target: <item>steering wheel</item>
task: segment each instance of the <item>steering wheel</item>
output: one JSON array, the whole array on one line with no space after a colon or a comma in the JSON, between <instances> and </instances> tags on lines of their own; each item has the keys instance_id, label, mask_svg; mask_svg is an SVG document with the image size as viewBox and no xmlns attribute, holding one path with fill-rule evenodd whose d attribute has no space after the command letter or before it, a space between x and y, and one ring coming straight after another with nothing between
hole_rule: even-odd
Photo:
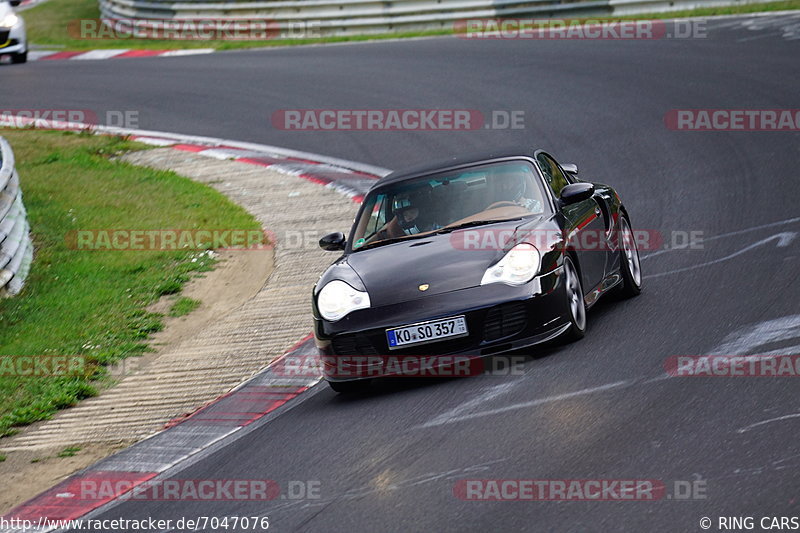
<instances>
[{"instance_id":1,"label":"steering wheel","mask_svg":"<svg viewBox=\"0 0 800 533\"><path fill-rule=\"evenodd\" d=\"M518 206L520 205L515 202L511 201L500 201L492 203L484 210L489 210L494 208L503 207L520 207Z\"/></svg>"}]
</instances>

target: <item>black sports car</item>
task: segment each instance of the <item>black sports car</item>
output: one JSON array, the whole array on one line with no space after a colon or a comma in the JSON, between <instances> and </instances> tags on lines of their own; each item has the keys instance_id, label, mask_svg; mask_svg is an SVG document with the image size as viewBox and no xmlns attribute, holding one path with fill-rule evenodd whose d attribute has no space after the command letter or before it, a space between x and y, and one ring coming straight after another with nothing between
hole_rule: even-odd
<instances>
[{"instance_id":1,"label":"black sports car","mask_svg":"<svg viewBox=\"0 0 800 533\"><path fill-rule=\"evenodd\" d=\"M407 358L438 357L442 365L458 363L452 356L479 357L523 348L559 337L574 340L585 335L587 309L613 287L630 297L641 292L642 274L629 217L616 192L610 186L578 180L576 165L561 165L545 151L516 150L452 160L442 164L393 173L377 181L367 193L347 239L339 232L322 237L319 246L328 251L343 251L343 255L323 273L313 291L314 333L323 364L323 372L332 389L342 392L360 388L370 377L407 373Z\"/></svg>"}]
</instances>

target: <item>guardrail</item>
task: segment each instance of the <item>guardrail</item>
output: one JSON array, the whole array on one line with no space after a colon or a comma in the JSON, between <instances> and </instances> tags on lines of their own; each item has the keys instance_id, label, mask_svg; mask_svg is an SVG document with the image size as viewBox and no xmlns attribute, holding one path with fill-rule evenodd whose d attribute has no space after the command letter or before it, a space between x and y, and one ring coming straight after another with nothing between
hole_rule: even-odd
<instances>
[{"instance_id":1,"label":"guardrail","mask_svg":"<svg viewBox=\"0 0 800 533\"><path fill-rule=\"evenodd\" d=\"M299 25L311 26L322 36L341 36L449 29L458 21L479 18L522 17L551 18L624 16L692 9L702 7L714 7L766 2L772 0L595 0L567 2L560 0L293 0L221 2L217 0L190 0L182 2L155 0L98 0L103 18L122 20L257 19L270 21L271 35L285 35L280 30L291 30Z\"/></svg>"},{"instance_id":2,"label":"guardrail","mask_svg":"<svg viewBox=\"0 0 800 533\"><path fill-rule=\"evenodd\" d=\"M9 144L4 138L0 137L0 296L14 296L21 290L30 268L33 255L33 247L29 232L30 228L26 217L26 213L22 200L22 194L19 183L19 176L16 170L14 154Z\"/></svg>"}]
</instances>

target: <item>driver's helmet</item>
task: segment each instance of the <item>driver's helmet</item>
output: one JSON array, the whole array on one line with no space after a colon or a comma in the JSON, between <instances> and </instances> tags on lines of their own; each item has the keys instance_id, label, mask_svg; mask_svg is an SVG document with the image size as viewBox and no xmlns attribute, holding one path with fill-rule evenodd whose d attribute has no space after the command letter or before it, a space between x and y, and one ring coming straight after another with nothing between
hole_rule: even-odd
<instances>
[{"instance_id":1,"label":"driver's helmet","mask_svg":"<svg viewBox=\"0 0 800 533\"><path fill-rule=\"evenodd\" d=\"M429 209L430 187L423 187L395 196L393 203L393 211L397 217L398 222L401 228L407 232L411 231L416 232L421 231L420 224L421 217L420 216L423 212Z\"/></svg>"},{"instance_id":2,"label":"driver's helmet","mask_svg":"<svg viewBox=\"0 0 800 533\"><path fill-rule=\"evenodd\" d=\"M516 172L502 172L495 175L496 184L496 188L498 195L498 201L507 201L518 202L523 196L526 189L526 178L523 174Z\"/></svg>"}]
</instances>

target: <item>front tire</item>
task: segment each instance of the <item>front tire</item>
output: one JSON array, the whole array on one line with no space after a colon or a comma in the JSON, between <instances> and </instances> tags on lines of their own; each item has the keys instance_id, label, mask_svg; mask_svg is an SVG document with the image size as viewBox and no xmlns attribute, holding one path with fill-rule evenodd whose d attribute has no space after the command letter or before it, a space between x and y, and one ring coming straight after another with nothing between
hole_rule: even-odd
<instances>
[{"instance_id":1,"label":"front tire","mask_svg":"<svg viewBox=\"0 0 800 533\"><path fill-rule=\"evenodd\" d=\"M14 64L19 64L26 63L27 61L28 51L26 50L27 51L15 54L11 54L11 62Z\"/></svg>"},{"instance_id":2,"label":"front tire","mask_svg":"<svg viewBox=\"0 0 800 533\"><path fill-rule=\"evenodd\" d=\"M568 254L564 260L565 282L565 290L570 327L563 333L563 339L568 342L572 342L580 339L584 337L586 329L586 309L580 277L571 258Z\"/></svg>"},{"instance_id":3,"label":"front tire","mask_svg":"<svg viewBox=\"0 0 800 533\"><path fill-rule=\"evenodd\" d=\"M619 238L621 242L619 247L620 253L620 270L623 281L620 287L620 293L623 297L628 298L636 296L640 294L642 289L642 276L640 260L633 233L627 218L624 216L620 218L620 233Z\"/></svg>"}]
</instances>

